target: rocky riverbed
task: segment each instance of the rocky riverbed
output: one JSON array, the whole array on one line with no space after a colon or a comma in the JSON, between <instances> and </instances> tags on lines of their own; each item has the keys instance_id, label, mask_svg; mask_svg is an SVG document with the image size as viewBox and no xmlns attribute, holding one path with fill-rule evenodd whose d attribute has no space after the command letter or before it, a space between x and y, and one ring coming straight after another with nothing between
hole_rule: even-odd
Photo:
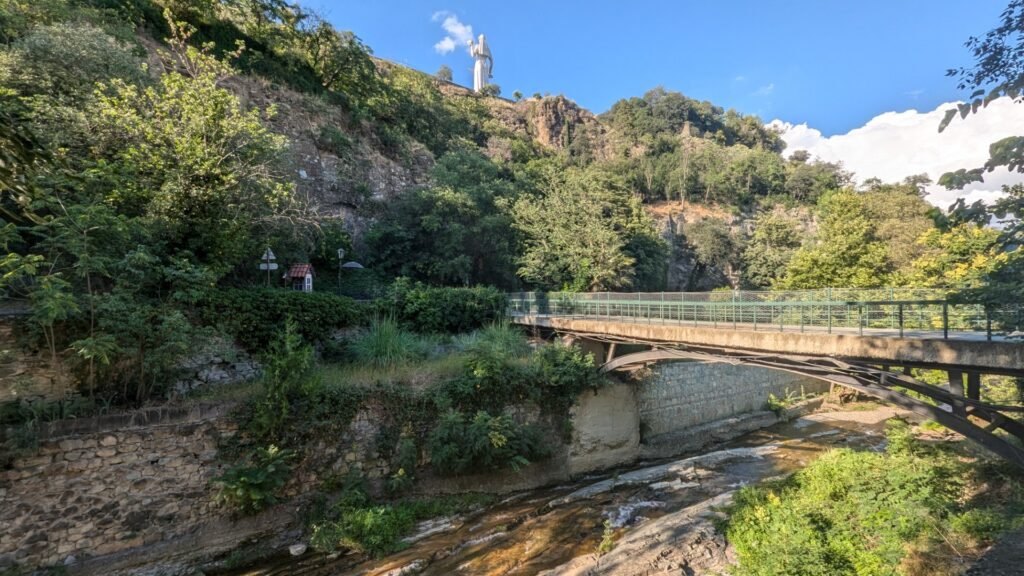
<instances>
[{"instance_id":1,"label":"rocky riverbed","mask_svg":"<svg viewBox=\"0 0 1024 576\"><path fill-rule=\"evenodd\" d=\"M882 431L886 420L896 414L891 408L869 406L864 409L820 412L746 435L708 452L670 461L648 462L604 475L585 478L571 484L518 494L469 515L426 522L408 539L409 547L396 554L375 560L353 554L321 555L309 552L297 557L282 554L245 569L231 571L232 576L249 576L355 574L374 576L471 574L480 575L544 574L549 575L592 575L709 574L721 571L734 560L727 542L714 528L714 518L739 487L800 469L820 453L836 446L881 451L885 441Z\"/></svg>"}]
</instances>

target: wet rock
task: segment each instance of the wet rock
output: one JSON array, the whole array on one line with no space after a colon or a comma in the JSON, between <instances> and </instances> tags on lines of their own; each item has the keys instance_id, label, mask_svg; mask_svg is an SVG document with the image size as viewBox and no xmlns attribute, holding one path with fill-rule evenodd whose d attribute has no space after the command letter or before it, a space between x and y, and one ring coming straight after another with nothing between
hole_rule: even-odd
<instances>
[{"instance_id":1,"label":"wet rock","mask_svg":"<svg viewBox=\"0 0 1024 576\"><path fill-rule=\"evenodd\" d=\"M750 448L737 448L721 450L684 459L662 465L635 470L585 487L550 502L548 506L555 507L560 506L608 492L619 487L648 484L670 477L688 477L699 466L711 466L729 460L741 458L760 458L779 449L778 444L767 444Z\"/></svg>"},{"instance_id":2,"label":"wet rock","mask_svg":"<svg viewBox=\"0 0 1024 576\"><path fill-rule=\"evenodd\" d=\"M307 550L307 544L303 543L297 543L292 545L288 548L290 556L300 556L304 554Z\"/></svg>"}]
</instances>

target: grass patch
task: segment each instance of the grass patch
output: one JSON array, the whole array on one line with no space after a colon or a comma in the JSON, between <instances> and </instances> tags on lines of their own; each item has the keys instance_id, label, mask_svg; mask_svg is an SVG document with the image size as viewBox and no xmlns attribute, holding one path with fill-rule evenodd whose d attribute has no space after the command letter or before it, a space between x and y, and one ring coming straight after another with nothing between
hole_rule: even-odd
<instances>
[{"instance_id":1,"label":"grass patch","mask_svg":"<svg viewBox=\"0 0 1024 576\"><path fill-rule=\"evenodd\" d=\"M371 386L379 383L402 384L418 389L455 378L462 372L465 361L465 355L456 353L417 361L383 366L368 364L333 364L322 366L318 369L319 377L325 385Z\"/></svg>"},{"instance_id":2,"label":"grass patch","mask_svg":"<svg viewBox=\"0 0 1024 576\"><path fill-rule=\"evenodd\" d=\"M387 368L426 358L434 347L427 339L402 328L394 318L384 317L374 320L365 334L357 338L350 344L350 348L357 362L378 368Z\"/></svg>"},{"instance_id":3,"label":"grass patch","mask_svg":"<svg viewBox=\"0 0 1024 576\"><path fill-rule=\"evenodd\" d=\"M1020 524L1019 514L1024 498L1019 476L995 475L987 462L971 462L957 456L947 447L925 446L915 440L907 424L892 420L888 429L889 445L887 453L859 452L844 449L829 452L789 478L740 490L721 528L736 549L739 562L732 572L737 576L863 575L944 575L964 557L978 551L1001 532ZM996 484L1003 490L1000 498L990 498ZM971 493L984 494L987 498L972 498Z\"/></svg>"}]
</instances>

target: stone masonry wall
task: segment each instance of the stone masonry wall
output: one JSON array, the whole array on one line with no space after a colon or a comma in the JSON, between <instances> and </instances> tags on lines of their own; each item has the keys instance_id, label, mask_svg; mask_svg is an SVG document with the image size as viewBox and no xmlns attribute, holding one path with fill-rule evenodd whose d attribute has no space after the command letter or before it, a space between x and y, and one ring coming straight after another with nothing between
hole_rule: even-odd
<instances>
[{"instance_id":1,"label":"stone masonry wall","mask_svg":"<svg viewBox=\"0 0 1024 576\"><path fill-rule=\"evenodd\" d=\"M678 362L666 362L653 365L651 375L641 382L637 392L642 433L645 443L649 438L691 428L714 421L764 409L770 392L783 399L789 393L811 393L827 391L829 385L821 381L766 368L718 363Z\"/></svg>"},{"instance_id":2,"label":"stone masonry wall","mask_svg":"<svg viewBox=\"0 0 1024 576\"><path fill-rule=\"evenodd\" d=\"M177 537L220 513L213 503L210 479L221 471L214 461L219 437L233 432L224 415L225 408L201 407L177 410L149 410L49 426L36 454L16 461L11 469L0 471L0 566L15 564L26 566L71 564L88 556L108 554Z\"/></svg>"}]
</instances>

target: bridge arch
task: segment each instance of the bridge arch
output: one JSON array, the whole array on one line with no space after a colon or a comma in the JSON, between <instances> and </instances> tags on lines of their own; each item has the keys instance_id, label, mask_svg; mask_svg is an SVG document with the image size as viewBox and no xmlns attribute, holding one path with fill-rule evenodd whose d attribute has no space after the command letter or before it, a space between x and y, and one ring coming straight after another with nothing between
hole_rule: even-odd
<instances>
[{"instance_id":1,"label":"bridge arch","mask_svg":"<svg viewBox=\"0 0 1024 576\"><path fill-rule=\"evenodd\" d=\"M1022 407L987 404L917 380L910 376L866 365L850 363L834 358L755 353L748 351L686 346L688 347L660 347L611 358L601 367L602 372L612 372L663 361L683 360L757 366L817 379L854 390L931 419L977 443L988 450L1024 469L1024 450L994 432L997 428L1024 442L1024 425L1005 414L1024 411ZM904 393L900 389L913 391L941 404L933 405ZM981 420L985 425L978 425L971 417ZM942 408L941 403L950 406L949 410Z\"/></svg>"}]
</instances>

